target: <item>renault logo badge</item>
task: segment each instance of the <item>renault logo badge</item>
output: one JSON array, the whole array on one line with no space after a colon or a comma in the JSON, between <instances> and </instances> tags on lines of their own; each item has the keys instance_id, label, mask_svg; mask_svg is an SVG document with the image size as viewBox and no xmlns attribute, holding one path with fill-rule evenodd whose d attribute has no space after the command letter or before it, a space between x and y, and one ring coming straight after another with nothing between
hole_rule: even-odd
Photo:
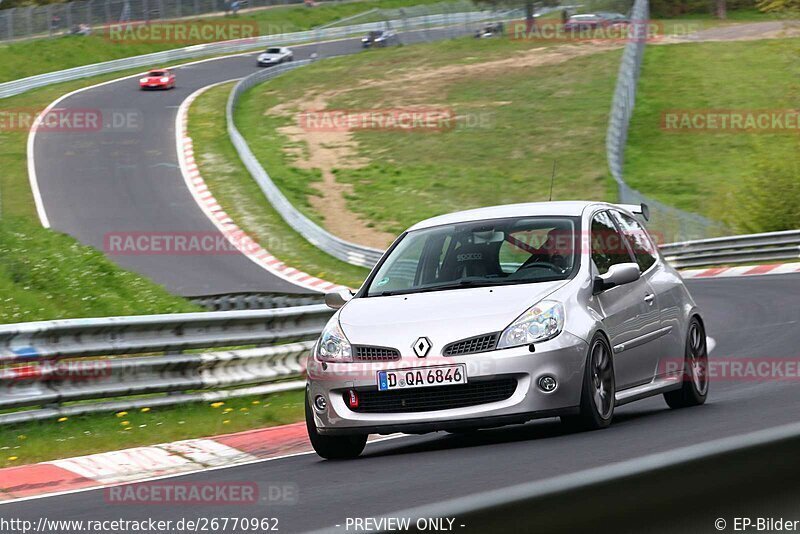
<instances>
[{"instance_id":1,"label":"renault logo badge","mask_svg":"<svg viewBox=\"0 0 800 534\"><path fill-rule=\"evenodd\" d=\"M425 357L428 353L432 345L429 339L425 337L419 337L415 342L412 348L417 356L421 358Z\"/></svg>"}]
</instances>

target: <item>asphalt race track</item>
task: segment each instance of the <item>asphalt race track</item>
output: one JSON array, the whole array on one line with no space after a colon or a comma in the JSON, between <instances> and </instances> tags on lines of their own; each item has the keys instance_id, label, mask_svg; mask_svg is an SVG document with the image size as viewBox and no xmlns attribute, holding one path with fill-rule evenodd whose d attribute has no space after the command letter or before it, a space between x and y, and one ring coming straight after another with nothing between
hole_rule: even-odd
<instances>
[{"instance_id":1,"label":"asphalt race track","mask_svg":"<svg viewBox=\"0 0 800 534\"><path fill-rule=\"evenodd\" d=\"M221 235L197 205L186 186L178 165L174 126L177 107L197 89L216 83L240 78L257 71L256 58L259 52L202 62L175 69L178 87L169 91L139 91L138 76L117 81L77 93L59 102L58 109L103 110L104 121L128 112L139 118L131 128L104 128L97 131L41 131L36 134L33 150L36 174L44 208L52 228L71 235L83 243L104 251L107 235L148 233L169 234L197 232L207 235ZM308 293L310 291L271 274L239 253L199 255L155 254L113 255L111 259L125 268L141 273L179 295L190 296L244 292ZM293 47L296 59L305 59L316 53L321 57L361 52L360 38ZM452 35L455 30L414 31L402 36L407 43Z\"/></svg>"},{"instance_id":2,"label":"asphalt race track","mask_svg":"<svg viewBox=\"0 0 800 534\"><path fill-rule=\"evenodd\" d=\"M472 436L454 436L443 433L403 437L369 445L361 458L342 462L321 461L314 453L181 477L180 482L223 481L294 484L300 492L298 504L277 506L202 506L112 505L104 501L102 489L0 505L0 517L29 519L35 523L41 515L51 519L164 519L230 517L278 517L280 532L299 532L342 524L347 517L377 516L443 500L546 478L796 421L800 405L800 388L795 380L712 380L708 403L702 407L670 411L660 396L624 406L617 411L615 422L609 429L585 433L566 433L554 418L514 427L482 431ZM768 276L687 281L705 317L708 335L717 341L710 360L753 358L768 360L800 357L800 307L796 306L800 277L793 275ZM520 525L519 532L547 532L546 526ZM663 510L664 517L673 517L677 510ZM713 531L713 517L709 517L707 533ZM468 524L457 532L470 532ZM702 507L702 502L687 505Z\"/></svg>"}]
</instances>

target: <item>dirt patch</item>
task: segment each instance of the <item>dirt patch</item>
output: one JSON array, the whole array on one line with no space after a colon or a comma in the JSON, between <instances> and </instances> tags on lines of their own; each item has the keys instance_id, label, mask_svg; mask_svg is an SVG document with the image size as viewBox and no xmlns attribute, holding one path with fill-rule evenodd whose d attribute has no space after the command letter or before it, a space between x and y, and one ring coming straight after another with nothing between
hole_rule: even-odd
<instances>
[{"instance_id":1,"label":"dirt patch","mask_svg":"<svg viewBox=\"0 0 800 534\"><path fill-rule=\"evenodd\" d=\"M270 115L297 117L299 113L326 110L329 101L350 92L370 88L382 89L382 100L373 102L373 108L404 107L421 104L430 106L440 101L443 89L455 83L477 77L499 77L510 71L558 64L574 58L598 53L621 47L619 43L582 43L543 48L536 48L516 53L504 58L478 63L448 65L439 67L417 67L398 71L391 79L373 80L360 80L358 84L348 88L327 91L311 90L300 98L280 104L266 111ZM334 169L355 169L368 164L369 160L359 155L358 146L350 130L320 131L305 129L297 122L280 130L297 146L285 148L285 152L294 158L294 166L305 169L319 169L323 180L315 185L320 194L309 199L313 209L323 217L326 229L341 238L377 248L388 247L395 235L372 228L369 223L348 209L346 198L351 191L351 185L337 182ZM489 106L508 105L512 102L488 101Z\"/></svg>"},{"instance_id":2,"label":"dirt patch","mask_svg":"<svg viewBox=\"0 0 800 534\"><path fill-rule=\"evenodd\" d=\"M698 31L689 35L677 37L670 37L652 44L674 44L700 42L746 41L753 40L790 38L800 36L800 21L793 21L775 21L752 23L730 24Z\"/></svg>"}]
</instances>

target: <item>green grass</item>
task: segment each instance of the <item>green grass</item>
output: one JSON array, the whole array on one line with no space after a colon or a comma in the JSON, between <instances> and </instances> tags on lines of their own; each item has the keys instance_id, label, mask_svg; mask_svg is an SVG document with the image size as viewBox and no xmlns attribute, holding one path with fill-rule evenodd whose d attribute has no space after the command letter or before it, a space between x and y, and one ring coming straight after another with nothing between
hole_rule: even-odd
<instances>
[{"instance_id":1,"label":"green grass","mask_svg":"<svg viewBox=\"0 0 800 534\"><path fill-rule=\"evenodd\" d=\"M203 310L199 307L179 297L173 296L161 287L139 275L119 268L93 248L82 245L72 238L43 228L21 217L0 219L0 324L66 318L187 312Z\"/></svg>"},{"instance_id":2,"label":"green grass","mask_svg":"<svg viewBox=\"0 0 800 534\"><path fill-rule=\"evenodd\" d=\"M97 33L89 36L64 36L0 45L0 82L12 80L47 72L187 46L183 43L113 41ZM392 8L433 3L440 0L365 0L358 2L324 4L312 9L299 5L272 8L242 14L235 18L222 16L196 19L205 23L217 21L238 22L254 21L258 23L261 35L305 30L375 8Z\"/></svg>"},{"instance_id":3,"label":"green grass","mask_svg":"<svg viewBox=\"0 0 800 534\"><path fill-rule=\"evenodd\" d=\"M707 43L649 47L645 56L638 98L627 146L625 176L630 185L665 203L739 226L739 221L749 218L743 207L741 187L749 180L784 173L797 179L796 169L800 161L800 146L798 134L678 132L663 131L661 127L662 112L669 110L729 109L733 110L796 109L800 88L800 39L743 42ZM789 192L767 181L761 189L766 195L765 202L778 201ZM764 169L775 165L788 168L784 171Z\"/></svg>"},{"instance_id":4,"label":"green grass","mask_svg":"<svg viewBox=\"0 0 800 534\"><path fill-rule=\"evenodd\" d=\"M411 91L397 85L370 86L368 80L394 80L424 65L427 70L450 65L477 65L535 48L535 43L497 39L478 40L467 38L410 47L376 50L354 56L330 59L296 71L251 89L242 100L235 121L262 163L294 204L319 221L318 216L309 210L308 197L316 193L312 183L320 177L313 171L295 168L295 159L283 151L290 141L276 130L292 122L293 118L264 113L271 108L310 93L347 90L328 101L328 109L412 106L447 106L458 114L487 119L485 127L467 127L462 120L455 129L438 132L359 131L354 134L359 154L371 162L361 169L338 169L337 180L354 185L347 206L381 229L395 233L421 219L447 212L479 206L548 199L552 161L559 162L553 194L554 199L606 199L613 193L606 169L604 139L608 113L620 57L619 51L602 52L548 66L499 69L487 75L478 67L471 73L411 84Z\"/></svg>"},{"instance_id":5,"label":"green grass","mask_svg":"<svg viewBox=\"0 0 800 534\"><path fill-rule=\"evenodd\" d=\"M272 208L255 182L244 167L227 135L225 119L225 106L232 84L227 84L212 89L201 95L192 105L189 116L189 134L193 141L198 163L202 176L220 204L243 229L273 255L291 266L320 278L358 288L367 275L367 270L344 263L322 252L292 230Z\"/></svg>"},{"instance_id":6,"label":"green grass","mask_svg":"<svg viewBox=\"0 0 800 534\"><path fill-rule=\"evenodd\" d=\"M0 468L140 446L222 434L297 422L303 419L304 391L291 391L262 396L245 397L226 400L223 404L194 403L126 412L82 415L68 418L64 421L48 420L0 427Z\"/></svg>"},{"instance_id":7,"label":"green grass","mask_svg":"<svg viewBox=\"0 0 800 534\"><path fill-rule=\"evenodd\" d=\"M136 274L119 268L96 250L82 245L71 237L40 227L28 181L26 154L27 131L6 129L0 131L0 204L2 216L0 220L0 324L60 318L186 312L201 309L182 298L171 295L162 287ZM0 100L0 112L31 111L41 110L59 96L74 89L126 74L118 74L63 84Z\"/></svg>"}]
</instances>

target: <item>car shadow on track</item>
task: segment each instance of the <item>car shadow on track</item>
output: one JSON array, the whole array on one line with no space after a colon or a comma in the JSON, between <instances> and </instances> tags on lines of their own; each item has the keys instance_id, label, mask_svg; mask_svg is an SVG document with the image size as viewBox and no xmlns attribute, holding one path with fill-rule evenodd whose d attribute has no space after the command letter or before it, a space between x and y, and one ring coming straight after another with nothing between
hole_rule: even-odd
<instances>
[{"instance_id":1,"label":"car shadow on track","mask_svg":"<svg viewBox=\"0 0 800 534\"><path fill-rule=\"evenodd\" d=\"M364 458L376 458L390 456L484 446L507 443L544 440L574 435L586 435L591 433L572 429L564 425L556 417L532 421L521 425L516 425L456 434L441 432L423 435L430 438L424 441L384 448L376 450L368 448L363 454ZM615 413L613 425L602 432L613 432L614 428L639 420L673 412L665 407ZM393 442L387 441L387 446Z\"/></svg>"}]
</instances>

